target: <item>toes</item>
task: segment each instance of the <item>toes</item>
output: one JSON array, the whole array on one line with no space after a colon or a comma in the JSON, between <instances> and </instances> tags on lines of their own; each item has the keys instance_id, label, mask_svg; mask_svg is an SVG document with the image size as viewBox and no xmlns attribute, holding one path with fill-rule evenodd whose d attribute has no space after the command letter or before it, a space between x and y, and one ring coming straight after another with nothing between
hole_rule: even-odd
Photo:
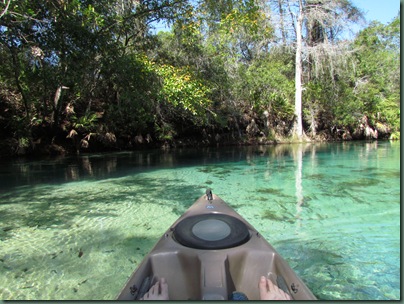
<instances>
[{"instance_id":1,"label":"toes","mask_svg":"<svg viewBox=\"0 0 404 304\"><path fill-rule=\"evenodd\" d=\"M267 279L268 287L269 291L277 291L278 289L278 287L274 284L273 283L271 280Z\"/></svg>"},{"instance_id":2,"label":"toes","mask_svg":"<svg viewBox=\"0 0 404 304\"><path fill-rule=\"evenodd\" d=\"M266 276L261 276L259 284L260 289L261 288L265 288L266 290L267 286L267 281L265 277Z\"/></svg>"},{"instance_id":3,"label":"toes","mask_svg":"<svg viewBox=\"0 0 404 304\"><path fill-rule=\"evenodd\" d=\"M260 295L261 299L264 299L268 291L267 282L266 278L263 275L260 279L259 286Z\"/></svg>"},{"instance_id":4,"label":"toes","mask_svg":"<svg viewBox=\"0 0 404 304\"><path fill-rule=\"evenodd\" d=\"M159 294L159 282L158 282L154 284L151 289L151 293L154 295Z\"/></svg>"},{"instance_id":5,"label":"toes","mask_svg":"<svg viewBox=\"0 0 404 304\"><path fill-rule=\"evenodd\" d=\"M160 281L160 285L161 291L162 294L167 293L168 293L168 284L166 282L164 278L163 277Z\"/></svg>"}]
</instances>

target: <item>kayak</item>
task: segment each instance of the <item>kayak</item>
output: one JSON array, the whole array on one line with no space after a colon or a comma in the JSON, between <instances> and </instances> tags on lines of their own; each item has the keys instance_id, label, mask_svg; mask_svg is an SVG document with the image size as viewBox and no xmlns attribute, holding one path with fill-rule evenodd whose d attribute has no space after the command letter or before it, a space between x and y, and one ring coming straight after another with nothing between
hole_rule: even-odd
<instances>
[{"instance_id":1,"label":"kayak","mask_svg":"<svg viewBox=\"0 0 404 304\"><path fill-rule=\"evenodd\" d=\"M241 292L250 300L259 300L259 294L258 283L261 276L265 276L295 300L317 300L314 295L288 264L264 238L258 231L245 220L223 200L208 189L182 216L173 223L139 265L120 292L117 300L139 300L158 279L165 278L168 285L170 300L229 300L234 291Z\"/></svg>"}]
</instances>

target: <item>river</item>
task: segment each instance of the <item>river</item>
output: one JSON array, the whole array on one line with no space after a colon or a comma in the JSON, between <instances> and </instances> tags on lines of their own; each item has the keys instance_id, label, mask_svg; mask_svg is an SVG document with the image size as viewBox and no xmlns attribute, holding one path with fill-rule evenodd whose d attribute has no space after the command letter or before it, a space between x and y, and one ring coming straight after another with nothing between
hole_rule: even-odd
<instances>
[{"instance_id":1,"label":"river","mask_svg":"<svg viewBox=\"0 0 404 304\"><path fill-rule=\"evenodd\" d=\"M400 142L360 142L280 145L257 147L230 147L165 151L158 150L97 154L36 160L18 159L10 161L0 161L0 300L107 300L114 299L130 275L165 230L209 187L255 227L280 253L318 298L322 300L400 300Z\"/></svg>"}]
</instances>

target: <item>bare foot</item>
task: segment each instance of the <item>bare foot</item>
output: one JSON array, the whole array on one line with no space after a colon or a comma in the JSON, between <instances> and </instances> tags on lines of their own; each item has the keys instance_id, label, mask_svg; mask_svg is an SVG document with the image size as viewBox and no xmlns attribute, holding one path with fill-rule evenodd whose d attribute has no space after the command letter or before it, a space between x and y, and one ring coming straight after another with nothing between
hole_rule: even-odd
<instances>
[{"instance_id":1,"label":"bare foot","mask_svg":"<svg viewBox=\"0 0 404 304\"><path fill-rule=\"evenodd\" d=\"M259 284L260 294L260 299L263 300L291 300L291 297L276 285L272 283L272 281L263 276L261 276Z\"/></svg>"},{"instance_id":2,"label":"bare foot","mask_svg":"<svg viewBox=\"0 0 404 304\"><path fill-rule=\"evenodd\" d=\"M154 284L149 290L140 300L169 300L168 289L168 285L165 280L165 278L162 278Z\"/></svg>"}]
</instances>

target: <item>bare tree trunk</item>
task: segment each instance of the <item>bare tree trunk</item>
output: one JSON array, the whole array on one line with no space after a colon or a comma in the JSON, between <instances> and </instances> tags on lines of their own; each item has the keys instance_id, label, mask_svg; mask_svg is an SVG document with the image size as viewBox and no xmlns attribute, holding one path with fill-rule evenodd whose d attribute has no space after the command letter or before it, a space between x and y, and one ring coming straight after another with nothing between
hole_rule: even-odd
<instances>
[{"instance_id":1,"label":"bare tree trunk","mask_svg":"<svg viewBox=\"0 0 404 304\"><path fill-rule=\"evenodd\" d=\"M301 140L303 136L302 113L302 53L302 33L303 13L303 9L302 0L299 0L299 14L297 19L296 32L296 43L295 72L295 113L296 117L294 129L294 134Z\"/></svg>"},{"instance_id":2,"label":"bare tree trunk","mask_svg":"<svg viewBox=\"0 0 404 304\"><path fill-rule=\"evenodd\" d=\"M51 115L51 120L52 124L57 125L58 125L59 121L59 115L61 111L61 106L60 99L62 91L62 89L69 89L69 88L64 86L60 86L56 89L55 93L53 107L53 111Z\"/></svg>"},{"instance_id":3,"label":"bare tree trunk","mask_svg":"<svg viewBox=\"0 0 404 304\"><path fill-rule=\"evenodd\" d=\"M282 41L285 46L286 44L286 34L284 24L284 15L283 11L282 2L284 0L278 0L279 11L280 17L280 24L282 37Z\"/></svg>"}]
</instances>

